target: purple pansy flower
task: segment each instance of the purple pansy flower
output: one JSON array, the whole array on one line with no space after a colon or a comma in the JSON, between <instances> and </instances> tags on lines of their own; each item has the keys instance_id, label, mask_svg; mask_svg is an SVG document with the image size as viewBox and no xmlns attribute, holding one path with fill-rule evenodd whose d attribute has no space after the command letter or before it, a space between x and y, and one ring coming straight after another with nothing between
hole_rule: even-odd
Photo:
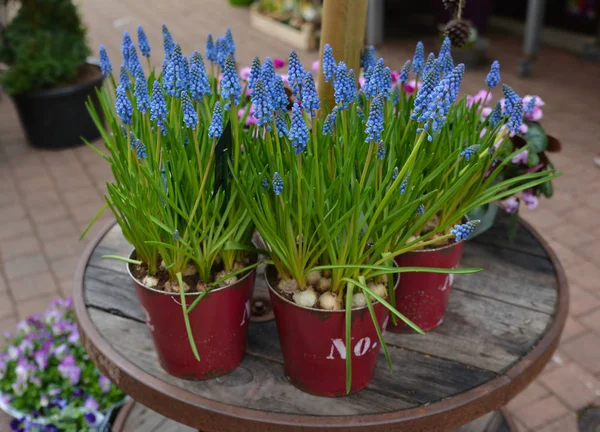
<instances>
[{"instance_id":1,"label":"purple pansy flower","mask_svg":"<svg viewBox=\"0 0 600 432\"><path fill-rule=\"evenodd\" d=\"M522 164L527 165L528 161L528 150L525 150L514 157L513 156L512 163L515 164Z\"/></svg>"},{"instance_id":2,"label":"purple pansy flower","mask_svg":"<svg viewBox=\"0 0 600 432\"><path fill-rule=\"evenodd\" d=\"M85 409L87 409L91 411L97 411L99 407L99 403L93 398L92 397L88 397L85 401L84 406Z\"/></svg>"},{"instance_id":3,"label":"purple pansy flower","mask_svg":"<svg viewBox=\"0 0 600 432\"><path fill-rule=\"evenodd\" d=\"M75 365L75 358L71 353L62 360L58 367L59 374L64 378L69 379L72 385L76 385L79 381L81 374L81 368Z\"/></svg>"},{"instance_id":4,"label":"purple pansy flower","mask_svg":"<svg viewBox=\"0 0 600 432\"><path fill-rule=\"evenodd\" d=\"M532 189L527 189L523 191L522 196L523 200L525 204L530 210L534 210L538 205L539 201Z\"/></svg>"},{"instance_id":5,"label":"purple pansy flower","mask_svg":"<svg viewBox=\"0 0 600 432\"><path fill-rule=\"evenodd\" d=\"M111 387L111 383L109 379L106 377L107 376L101 375L98 380L98 384L101 390L105 393L109 391Z\"/></svg>"},{"instance_id":6,"label":"purple pansy flower","mask_svg":"<svg viewBox=\"0 0 600 432\"><path fill-rule=\"evenodd\" d=\"M84 419L91 425L95 425L96 421L96 414L92 412L87 412L89 413L84 414Z\"/></svg>"}]
</instances>

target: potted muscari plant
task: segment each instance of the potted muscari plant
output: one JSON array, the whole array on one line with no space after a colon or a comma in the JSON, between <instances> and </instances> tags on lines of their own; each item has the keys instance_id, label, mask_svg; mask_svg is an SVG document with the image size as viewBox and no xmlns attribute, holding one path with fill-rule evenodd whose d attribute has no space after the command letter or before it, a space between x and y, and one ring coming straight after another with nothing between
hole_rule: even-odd
<instances>
[{"instance_id":1,"label":"potted muscari plant","mask_svg":"<svg viewBox=\"0 0 600 432\"><path fill-rule=\"evenodd\" d=\"M524 190L536 187L552 179L555 175L553 171L525 172L510 178L500 179L499 175L510 160L523 152L528 146L509 151L509 159L498 161L497 156L511 146L509 134L518 130L522 123L523 103L513 90L505 86L508 96L504 111L498 110L485 121L480 122L482 104L457 98L464 73L464 65L454 66L450 51L450 42L447 37L437 58L431 55L425 62L422 43L418 44L412 63L407 61L398 80L401 84L407 81L412 73L416 81L422 80L423 84L415 95L408 95L402 85L394 87L393 98L385 114L391 125L382 133L382 142L387 144L401 162L407 162L417 147L419 154L403 177L396 203L400 208L412 199L421 199L420 207L411 220L399 229L394 245L396 261L400 267L407 266L455 268L459 265L465 240L477 227L467 221L470 230L466 231L459 225L470 211ZM397 309L425 331L433 329L442 322L452 287L453 275L426 272L402 275L395 300ZM389 70L384 67L382 59L377 62L373 59L365 62L367 79L362 91L368 99L374 97L376 88L389 85ZM496 61L487 79L489 93L500 81L499 66ZM451 190L455 191L447 201L441 202L442 197ZM399 321L391 330L399 330L405 326ZM419 176L414 174L414 167L422 165ZM435 187L422 187L429 180Z\"/></svg>"},{"instance_id":2,"label":"potted muscari plant","mask_svg":"<svg viewBox=\"0 0 600 432\"><path fill-rule=\"evenodd\" d=\"M135 248L130 257L110 257L125 261L147 319L162 366L172 375L190 379L207 379L227 373L236 367L243 357L249 318L249 302L253 289L256 261L249 246L253 229L249 214L241 204L240 193L228 173L229 160L237 167L240 150L240 128L236 113L242 91L233 58L235 48L230 34L208 45L207 57L212 60L210 70L221 71L223 77L217 92L217 77L207 74L202 55L196 51L187 58L173 41L167 28L163 27L164 45L166 57L161 74L151 70L146 76L128 32L123 39L124 60L116 90L116 98L105 88L101 95L102 108L108 123L108 130L104 130L97 111L90 105L90 111L104 137L107 153L94 147L111 165L115 181L108 184L105 207L110 207L126 238ZM142 29L139 29L139 47L142 54L151 53ZM108 57L103 53L103 70L111 77Z\"/></svg>"},{"instance_id":3,"label":"potted muscari plant","mask_svg":"<svg viewBox=\"0 0 600 432\"><path fill-rule=\"evenodd\" d=\"M4 335L7 345L0 354L0 408L15 418L10 425L13 431L51 432L66 431L104 431L112 410L124 403L125 396L108 378L102 375L89 358L80 341L71 299L56 299L45 312L33 316L19 323L15 335L7 331Z\"/></svg>"},{"instance_id":4,"label":"potted muscari plant","mask_svg":"<svg viewBox=\"0 0 600 432\"><path fill-rule=\"evenodd\" d=\"M274 74L271 62L255 63L249 78L256 123L251 129L239 173L234 172L245 203L263 240L269 256L266 275L282 348L285 372L292 384L309 393L326 396L340 396L358 391L370 383L381 346L389 362L389 356L382 334L388 322L390 312L416 330L421 331L393 307L393 293L399 278L387 276L421 270L417 268L399 268L393 264L395 238L400 227L409 222L423 200L435 193L437 186L425 180L421 187L430 190L429 194L398 207L395 203L403 177L411 170L417 178L425 164L415 165L418 149L394 171L398 158L379 145L382 130L389 126L385 118L391 103L386 97L392 87L378 89L376 97L369 101L358 92L354 73L328 55L323 65L325 76L333 80L336 104L330 115L315 116L321 105L312 74L305 72L296 54L290 55L288 80L297 99L289 115L287 108L287 98L280 78ZM444 269L443 273L470 273L477 269ZM449 199L456 191L444 192L441 202ZM369 157L357 164L369 152Z\"/></svg>"},{"instance_id":5,"label":"potted muscari plant","mask_svg":"<svg viewBox=\"0 0 600 432\"><path fill-rule=\"evenodd\" d=\"M86 32L72 0L13 0L19 2L20 7L16 15L1 31L0 60L10 67L1 75L0 81L4 89L13 99L29 143L35 147L54 148L82 144L82 138L89 140L98 138L99 134L85 107L86 102L91 96L93 103L98 104L94 89L101 86L103 79L99 66L85 62L90 52L85 40ZM4 6L12 0L4 0Z\"/></svg>"}]
</instances>

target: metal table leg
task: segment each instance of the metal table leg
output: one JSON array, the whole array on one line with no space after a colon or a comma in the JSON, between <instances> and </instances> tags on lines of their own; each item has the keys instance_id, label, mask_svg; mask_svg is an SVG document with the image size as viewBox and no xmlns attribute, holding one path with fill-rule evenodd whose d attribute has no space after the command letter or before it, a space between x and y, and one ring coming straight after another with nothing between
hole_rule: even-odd
<instances>
[{"instance_id":1,"label":"metal table leg","mask_svg":"<svg viewBox=\"0 0 600 432\"><path fill-rule=\"evenodd\" d=\"M520 62L519 75L522 77L527 77L531 75L531 66L539 50L541 33L543 26L545 10L546 0L528 0L528 4L523 47L524 55Z\"/></svg>"},{"instance_id":2,"label":"metal table leg","mask_svg":"<svg viewBox=\"0 0 600 432\"><path fill-rule=\"evenodd\" d=\"M384 37L384 0L369 0L366 37L366 41L367 45L378 45L383 43Z\"/></svg>"}]
</instances>

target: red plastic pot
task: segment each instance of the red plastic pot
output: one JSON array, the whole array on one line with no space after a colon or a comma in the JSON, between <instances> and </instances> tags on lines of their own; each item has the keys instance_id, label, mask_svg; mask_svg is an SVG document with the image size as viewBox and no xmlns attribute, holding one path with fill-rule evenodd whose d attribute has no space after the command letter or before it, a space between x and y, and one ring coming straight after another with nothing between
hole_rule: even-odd
<instances>
[{"instance_id":1,"label":"red plastic pot","mask_svg":"<svg viewBox=\"0 0 600 432\"><path fill-rule=\"evenodd\" d=\"M446 274L422 272L408 272L401 275L399 285L396 291L395 305L397 310L411 320L424 331L432 330L443 322L454 279L454 274ZM457 268L463 255L464 241L433 249L416 250L399 256L395 259L399 267L410 267L408 266L452 269ZM409 327L399 319L397 324L390 323L389 330L395 332L399 332Z\"/></svg>"},{"instance_id":2,"label":"red plastic pot","mask_svg":"<svg viewBox=\"0 0 600 432\"><path fill-rule=\"evenodd\" d=\"M338 397L346 395L346 354L345 311L326 311L319 309L302 307L280 295L271 285L269 279L275 280L275 267L268 267L265 274L278 330L281 347L284 359L284 370L290 382L302 391L319 396ZM368 307L352 309L351 353L352 378L350 393L354 393L366 387L372 379L376 363L381 347ZM373 303L379 327L385 330L389 319L389 311L380 303Z\"/></svg>"},{"instance_id":3,"label":"red plastic pot","mask_svg":"<svg viewBox=\"0 0 600 432\"><path fill-rule=\"evenodd\" d=\"M200 360L196 360L188 340L179 294L148 288L130 274L133 280L139 300L145 312L147 326L152 336L161 366L170 374L182 379L203 380L214 378L225 374L236 368L244 356L250 312L250 300L254 289L255 273L254 269L232 285L210 291L197 305L189 315L190 323ZM185 293L185 299L188 306L198 297L199 293Z\"/></svg>"}]
</instances>

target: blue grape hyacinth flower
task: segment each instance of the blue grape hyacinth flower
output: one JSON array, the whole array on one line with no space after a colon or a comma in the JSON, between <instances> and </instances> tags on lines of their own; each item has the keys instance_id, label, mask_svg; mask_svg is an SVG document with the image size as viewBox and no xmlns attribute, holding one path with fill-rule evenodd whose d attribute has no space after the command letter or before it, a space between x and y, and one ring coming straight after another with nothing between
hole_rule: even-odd
<instances>
[{"instance_id":1,"label":"blue grape hyacinth flower","mask_svg":"<svg viewBox=\"0 0 600 432\"><path fill-rule=\"evenodd\" d=\"M320 101L317 92L315 84L314 79L311 73L306 73L301 92L302 106L312 117L316 117L316 111L320 109Z\"/></svg>"},{"instance_id":2,"label":"blue grape hyacinth flower","mask_svg":"<svg viewBox=\"0 0 600 432\"><path fill-rule=\"evenodd\" d=\"M131 125L132 121L133 108L129 99L127 95L127 91L125 87L121 84L117 87L116 94L116 103L115 105L117 114L121 119L123 123L127 125Z\"/></svg>"},{"instance_id":3,"label":"blue grape hyacinth flower","mask_svg":"<svg viewBox=\"0 0 600 432\"><path fill-rule=\"evenodd\" d=\"M400 186L400 194L403 195L406 191L406 187L407 187L410 180L410 174L403 179L403 180Z\"/></svg>"},{"instance_id":4,"label":"blue grape hyacinth flower","mask_svg":"<svg viewBox=\"0 0 600 432\"><path fill-rule=\"evenodd\" d=\"M412 64L412 69L415 76L421 76L422 74L425 60L424 57L424 47L423 42L419 41L416 46Z\"/></svg>"},{"instance_id":5,"label":"blue grape hyacinth flower","mask_svg":"<svg viewBox=\"0 0 600 432\"><path fill-rule=\"evenodd\" d=\"M100 45L100 67L103 75L105 76L109 76L112 72L112 66L108 55L104 45Z\"/></svg>"},{"instance_id":6,"label":"blue grape hyacinth flower","mask_svg":"<svg viewBox=\"0 0 600 432\"><path fill-rule=\"evenodd\" d=\"M272 186L274 191L275 195L279 195L283 192L284 186L283 180L282 179L278 172L275 172L273 176Z\"/></svg>"},{"instance_id":7,"label":"blue grape hyacinth flower","mask_svg":"<svg viewBox=\"0 0 600 432\"><path fill-rule=\"evenodd\" d=\"M504 83L502 87L505 100L504 102L503 113L505 115L510 115L512 112L515 105L517 101L521 101L521 99L515 91L511 87Z\"/></svg>"},{"instance_id":8,"label":"blue grape hyacinth flower","mask_svg":"<svg viewBox=\"0 0 600 432\"><path fill-rule=\"evenodd\" d=\"M232 53L230 53L230 46L228 40L224 37L220 37L216 39L215 44L216 58L216 62L223 71L226 61L229 56L233 57Z\"/></svg>"},{"instance_id":9,"label":"blue grape hyacinth flower","mask_svg":"<svg viewBox=\"0 0 600 432\"><path fill-rule=\"evenodd\" d=\"M427 76L432 69L436 66L437 61L435 56L434 53L430 53L424 66L423 71L423 76Z\"/></svg>"},{"instance_id":10,"label":"blue grape hyacinth flower","mask_svg":"<svg viewBox=\"0 0 600 432\"><path fill-rule=\"evenodd\" d=\"M365 73L375 66L377 61L375 51L375 46L370 46L365 48L361 54L361 65Z\"/></svg>"},{"instance_id":11,"label":"blue grape hyacinth flower","mask_svg":"<svg viewBox=\"0 0 600 432\"><path fill-rule=\"evenodd\" d=\"M128 63L127 67L130 73L135 76L138 72L138 70L142 70L143 72L143 69L139 60L136 49L132 44L129 49Z\"/></svg>"},{"instance_id":12,"label":"blue grape hyacinth flower","mask_svg":"<svg viewBox=\"0 0 600 432\"><path fill-rule=\"evenodd\" d=\"M279 137L282 137L288 134L288 129L286 117L283 110L280 109L275 112L275 120L277 131Z\"/></svg>"},{"instance_id":13,"label":"blue grape hyacinth flower","mask_svg":"<svg viewBox=\"0 0 600 432\"><path fill-rule=\"evenodd\" d=\"M328 135L332 136L333 134L333 128L335 127L337 118L337 114L339 110L339 106L335 106L332 110L327 116L323 124L322 134L324 135Z\"/></svg>"},{"instance_id":14,"label":"blue grape hyacinth flower","mask_svg":"<svg viewBox=\"0 0 600 432\"><path fill-rule=\"evenodd\" d=\"M326 83L327 82L331 81L336 68L336 62L330 45L326 44L324 47L323 55L322 68Z\"/></svg>"},{"instance_id":15,"label":"blue grape hyacinth flower","mask_svg":"<svg viewBox=\"0 0 600 432\"><path fill-rule=\"evenodd\" d=\"M148 39L141 25L139 25L137 31L138 29L138 46L140 50L140 51L144 57L150 57L151 49Z\"/></svg>"},{"instance_id":16,"label":"blue grape hyacinth flower","mask_svg":"<svg viewBox=\"0 0 600 432\"><path fill-rule=\"evenodd\" d=\"M386 150L385 145L383 141L380 141L378 145L377 156L380 160L383 160L385 158L386 154Z\"/></svg>"},{"instance_id":17,"label":"blue grape hyacinth flower","mask_svg":"<svg viewBox=\"0 0 600 432\"><path fill-rule=\"evenodd\" d=\"M398 80L399 84L404 84L408 82L410 72L411 68L411 61L407 60L403 66L400 73Z\"/></svg>"},{"instance_id":18,"label":"blue grape hyacinth flower","mask_svg":"<svg viewBox=\"0 0 600 432\"><path fill-rule=\"evenodd\" d=\"M207 38L205 54L207 59L214 64L217 60L216 50L215 48L212 34L209 33Z\"/></svg>"},{"instance_id":19,"label":"blue grape hyacinth flower","mask_svg":"<svg viewBox=\"0 0 600 432\"><path fill-rule=\"evenodd\" d=\"M422 215L425 213L425 208L423 204L420 204L417 208L416 210L417 214Z\"/></svg>"},{"instance_id":20,"label":"blue grape hyacinth flower","mask_svg":"<svg viewBox=\"0 0 600 432\"><path fill-rule=\"evenodd\" d=\"M181 103L183 115L183 122L185 123L186 127L195 130L196 126L198 123L198 116L193 104L187 92L182 90L181 95Z\"/></svg>"},{"instance_id":21,"label":"blue grape hyacinth flower","mask_svg":"<svg viewBox=\"0 0 600 432\"><path fill-rule=\"evenodd\" d=\"M150 110L151 104L150 97L148 93L148 88L147 83L143 75L137 77L135 83L134 89L134 93L136 100L137 108L141 113L145 113Z\"/></svg>"},{"instance_id":22,"label":"blue grape hyacinth flower","mask_svg":"<svg viewBox=\"0 0 600 432\"><path fill-rule=\"evenodd\" d=\"M201 101L204 95L211 95L211 87L202 56L198 51L194 51L191 56L190 67L189 89L192 99L196 101Z\"/></svg>"},{"instance_id":23,"label":"blue grape hyacinth flower","mask_svg":"<svg viewBox=\"0 0 600 432\"><path fill-rule=\"evenodd\" d=\"M474 156L481 146L477 144L468 147L463 150L460 155L465 158L466 161L470 161L470 158Z\"/></svg>"},{"instance_id":24,"label":"blue grape hyacinth flower","mask_svg":"<svg viewBox=\"0 0 600 432\"><path fill-rule=\"evenodd\" d=\"M123 58L123 62L126 67L130 70L129 65L129 61L130 49L133 45L129 32L125 29L123 36L122 44L121 47L121 51Z\"/></svg>"},{"instance_id":25,"label":"blue grape hyacinth flower","mask_svg":"<svg viewBox=\"0 0 600 432\"><path fill-rule=\"evenodd\" d=\"M255 89L252 93L252 103L254 107L253 117L257 120L259 127L266 127L270 132L273 119L272 115L273 109L271 102L272 102L269 92L261 80L258 80L255 85Z\"/></svg>"},{"instance_id":26,"label":"blue grape hyacinth flower","mask_svg":"<svg viewBox=\"0 0 600 432\"><path fill-rule=\"evenodd\" d=\"M480 223L480 220L473 220L463 224L453 226L455 228L451 230L451 234L455 235L456 242L460 242L462 240L466 240L469 236L473 234L475 230Z\"/></svg>"},{"instance_id":27,"label":"blue grape hyacinth flower","mask_svg":"<svg viewBox=\"0 0 600 432\"><path fill-rule=\"evenodd\" d=\"M221 83L221 94L224 101L227 101L223 109L228 110L232 104L237 106L240 102L242 89L240 84L238 75L233 57L229 55L226 60Z\"/></svg>"},{"instance_id":28,"label":"blue grape hyacinth flower","mask_svg":"<svg viewBox=\"0 0 600 432\"><path fill-rule=\"evenodd\" d=\"M155 80L153 84L151 101L150 108L150 119L155 122L165 136L166 133L166 128L164 127L168 112L166 103L162 89L159 81Z\"/></svg>"},{"instance_id":29,"label":"blue grape hyacinth flower","mask_svg":"<svg viewBox=\"0 0 600 432\"><path fill-rule=\"evenodd\" d=\"M518 133L521 126L523 122L523 104L521 100L517 100L514 105L511 113L510 113L507 126L511 133L515 134Z\"/></svg>"},{"instance_id":30,"label":"blue grape hyacinth flower","mask_svg":"<svg viewBox=\"0 0 600 432\"><path fill-rule=\"evenodd\" d=\"M220 138L223 132L223 113L220 102L217 101L215 104L212 116L212 120L208 132L209 137L212 137L217 139Z\"/></svg>"},{"instance_id":31,"label":"blue grape hyacinth flower","mask_svg":"<svg viewBox=\"0 0 600 432\"><path fill-rule=\"evenodd\" d=\"M298 154L304 151L306 147L306 144L309 138L309 132L304 117L303 110L297 101L293 104L292 112L291 125L288 133L288 137L292 142L292 146L295 150L295 153Z\"/></svg>"},{"instance_id":32,"label":"blue grape hyacinth flower","mask_svg":"<svg viewBox=\"0 0 600 432\"><path fill-rule=\"evenodd\" d=\"M226 28L225 38L228 44L228 53L233 57L235 57L236 48L233 36L230 28Z\"/></svg>"},{"instance_id":33,"label":"blue grape hyacinth flower","mask_svg":"<svg viewBox=\"0 0 600 432\"><path fill-rule=\"evenodd\" d=\"M502 107L500 102L497 102L489 117L489 122L492 128L495 128L502 119Z\"/></svg>"},{"instance_id":34,"label":"blue grape hyacinth flower","mask_svg":"<svg viewBox=\"0 0 600 432\"><path fill-rule=\"evenodd\" d=\"M524 108L524 112L527 116L531 116L536 106L537 98L538 97L535 96L531 97L527 104Z\"/></svg>"},{"instance_id":35,"label":"blue grape hyacinth flower","mask_svg":"<svg viewBox=\"0 0 600 432\"><path fill-rule=\"evenodd\" d=\"M500 82L501 78L500 73L500 65L498 61L497 60L492 63L492 64L489 72L486 78L486 83L488 88L491 89L495 88Z\"/></svg>"},{"instance_id":36,"label":"blue grape hyacinth flower","mask_svg":"<svg viewBox=\"0 0 600 432\"><path fill-rule=\"evenodd\" d=\"M269 183L266 177L264 175L261 179L261 186L263 190L263 191L267 191L269 188Z\"/></svg>"},{"instance_id":37,"label":"blue grape hyacinth flower","mask_svg":"<svg viewBox=\"0 0 600 432\"><path fill-rule=\"evenodd\" d=\"M270 94L272 99L272 110L280 110L287 111L289 100L285 88L282 77L276 74L273 79L273 81Z\"/></svg>"},{"instance_id":38,"label":"blue grape hyacinth flower","mask_svg":"<svg viewBox=\"0 0 600 432\"><path fill-rule=\"evenodd\" d=\"M365 83L363 89L363 91L367 98L373 98L383 91L386 84L385 70L384 61L383 59L379 59L374 66L370 69L368 73L365 77Z\"/></svg>"},{"instance_id":39,"label":"blue grape hyacinth flower","mask_svg":"<svg viewBox=\"0 0 600 432\"><path fill-rule=\"evenodd\" d=\"M250 72L248 80L248 88L252 90L254 90L256 81L260 78L261 70L261 65L259 57L255 57L252 62L250 70Z\"/></svg>"},{"instance_id":40,"label":"blue grape hyacinth flower","mask_svg":"<svg viewBox=\"0 0 600 432\"><path fill-rule=\"evenodd\" d=\"M267 89L270 89L273 85L276 75L273 62L271 58L267 57L261 67L260 75L260 79L263 83Z\"/></svg>"},{"instance_id":41,"label":"blue grape hyacinth flower","mask_svg":"<svg viewBox=\"0 0 600 432\"><path fill-rule=\"evenodd\" d=\"M170 33L170 32L165 24L162 25L163 45L166 59L169 59L171 55L175 45L174 41Z\"/></svg>"},{"instance_id":42,"label":"blue grape hyacinth flower","mask_svg":"<svg viewBox=\"0 0 600 432\"><path fill-rule=\"evenodd\" d=\"M135 148L136 154L139 159L143 159L148 157L146 147L142 142L141 140L137 139L135 144Z\"/></svg>"},{"instance_id":43,"label":"blue grape hyacinth flower","mask_svg":"<svg viewBox=\"0 0 600 432\"><path fill-rule=\"evenodd\" d=\"M370 108L369 117L367 121L366 128L366 142L377 142L381 141L381 134L384 129L384 115L383 110L384 106L383 101L383 95L379 95L373 99Z\"/></svg>"},{"instance_id":44,"label":"blue grape hyacinth flower","mask_svg":"<svg viewBox=\"0 0 600 432\"><path fill-rule=\"evenodd\" d=\"M290 53L288 65L288 80L292 90L294 96L299 95L301 85L306 73L304 69L296 52L292 50Z\"/></svg>"}]
</instances>

